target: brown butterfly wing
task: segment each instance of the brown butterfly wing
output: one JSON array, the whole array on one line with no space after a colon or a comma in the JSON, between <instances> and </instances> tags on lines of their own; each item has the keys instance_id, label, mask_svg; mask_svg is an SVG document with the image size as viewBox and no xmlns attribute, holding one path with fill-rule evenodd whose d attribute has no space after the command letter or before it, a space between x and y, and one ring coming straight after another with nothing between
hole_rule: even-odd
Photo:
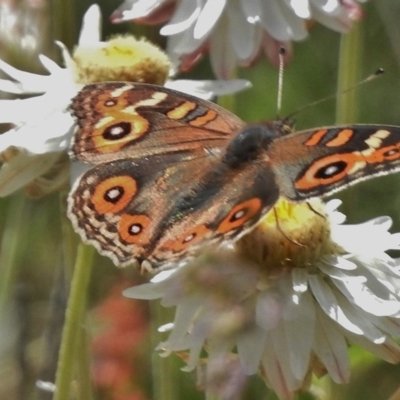
<instances>
[{"instance_id":1,"label":"brown butterfly wing","mask_svg":"<svg viewBox=\"0 0 400 400\"><path fill-rule=\"evenodd\" d=\"M81 161L96 164L131 157L143 157L187 151L203 154L205 150L223 147L235 131L245 125L238 117L217 105L186 94L162 87L143 83L107 82L86 85L73 100L71 107L73 115L77 118L77 127L71 147L71 156Z\"/></svg>"},{"instance_id":2,"label":"brown butterfly wing","mask_svg":"<svg viewBox=\"0 0 400 400\"><path fill-rule=\"evenodd\" d=\"M176 198L173 206L166 215L160 225L160 229L163 233L154 244L151 252L147 258L154 268L165 267L195 253L197 249L207 244L214 244L228 240L237 240L255 226L263 216L273 207L279 196L279 188L276 186L272 170L261 166L257 163L246 163L240 167L234 168L223 162L218 162L211 167L197 182L181 192L180 197Z\"/></svg>"},{"instance_id":3,"label":"brown butterfly wing","mask_svg":"<svg viewBox=\"0 0 400 400\"><path fill-rule=\"evenodd\" d=\"M316 130L299 132L295 134L284 136L273 141L268 151L269 158L273 167L281 194L290 200L301 201L309 198L325 196L342 189L361 180L367 179L400 170L400 127L393 126L359 125L354 126L321 128Z\"/></svg>"},{"instance_id":4,"label":"brown butterfly wing","mask_svg":"<svg viewBox=\"0 0 400 400\"><path fill-rule=\"evenodd\" d=\"M196 172L199 161L184 160L180 154L169 157L167 164L162 156L155 156L151 158L135 159L129 158L101 164L90 169L81 176L75 184L68 197L68 214L76 230L84 241L95 246L100 253L111 258L116 265L126 265L146 258L155 240L160 234L158 227L160 222L175 200L183 186L188 185L192 179L198 178ZM200 161L204 166L204 160Z\"/></svg>"},{"instance_id":5,"label":"brown butterfly wing","mask_svg":"<svg viewBox=\"0 0 400 400\"><path fill-rule=\"evenodd\" d=\"M84 174L71 191L68 201L68 213L76 230L85 242L93 244L101 254L108 256L118 265L126 265L136 261L140 264L145 260L156 270L172 266L196 251L198 247L228 239L236 239L252 228L277 200L279 191L275 184L272 171L261 170L257 163L246 163L242 166L233 168L225 163L218 157L210 155L203 159L193 158L182 159L181 155L170 156L167 160L162 156L156 156L146 159L127 159L114 161L94 167Z\"/></svg>"}]
</instances>

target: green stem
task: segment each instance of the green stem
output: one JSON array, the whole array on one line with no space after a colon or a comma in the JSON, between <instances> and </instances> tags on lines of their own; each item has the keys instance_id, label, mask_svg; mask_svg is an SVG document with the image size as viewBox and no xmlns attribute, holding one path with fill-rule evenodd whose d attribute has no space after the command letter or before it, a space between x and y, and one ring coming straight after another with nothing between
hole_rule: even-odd
<instances>
[{"instance_id":1,"label":"green stem","mask_svg":"<svg viewBox=\"0 0 400 400\"><path fill-rule=\"evenodd\" d=\"M86 330L81 329L79 332L78 345L77 358L78 374L79 378L78 393L78 399L83 400L93 400L93 393L91 381L90 354L89 340L88 335Z\"/></svg>"},{"instance_id":2,"label":"green stem","mask_svg":"<svg viewBox=\"0 0 400 400\"><path fill-rule=\"evenodd\" d=\"M356 98L356 90L351 90L343 94L338 94L352 87L359 82L360 77L359 73L361 64L362 48L362 31L361 24L356 23L350 33L342 35L341 39L339 59L338 78L336 112L336 124L346 124L355 122L358 117L358 110Z\"/></svg>"},{"instance_id":3,"label":"green stem","mask_svg":"<svg viewBox=\"0 0 400 400\"><path fill-rule=\"evenodd\" d=\"M0 260L0 321L5 315L11 291L15 288L14 283L17 273L17 268L16 261L21 253L21 247L23 244L23 237L27 227L26 223L27 219L27 201L24 195L20 193L10 199L8 206L6 221L1 243Z\"/></svg>"},{"instance_id":4,"label":"green stem","mask_svg":"<svg viewBox=\"0 0 400 400\"><path fill-rule=\"evenodd\" d=\"M171 356L164 358L157 353L153 351L152 364L153 400L175 400L179 399L179 382L177 382L177 378ZM171 312L160 305L159 301L150 301L151 321L151 348L154 349L160 341L160 336L157 330L160 326L168 322L171 322Z\"/></svg>"},{"instance_id":5,"label":"green stem","mask_svg":"<svg viewBox=\"0 0 400 400\"><path fill-rule=\"evenodd\" d=\"M85 245L81 243L78 248L68 304L63 332L56 377L56 390L54 400L69 400L71 387L70 387L76 362L79 346L76 345L79 338L79 330L82 329L86 305L87 291L90 279L93 258L95 251L93 247Z\"/></svg>"},{"instance_id":6,"label":"green stem","mask_svg":"<svg viewBox=\"0 0 400 400\"><path fill-rule=\"evenodd\" d=\"M347 90L347 93L337 95L336 112L336 124L344 125L358 121L358 113L357 90L348 90L360 81L360 75L362 52L362 29L361 24L355 23L350 33L342 35L340 47L338 75L338 79L337 94ZM352 215L351 204L357 204L356 198L357 194L353 190L349 189L341 193L340 197L343 201L343 205L340 210L347 215Z\"/></svg>"}]
</instances>

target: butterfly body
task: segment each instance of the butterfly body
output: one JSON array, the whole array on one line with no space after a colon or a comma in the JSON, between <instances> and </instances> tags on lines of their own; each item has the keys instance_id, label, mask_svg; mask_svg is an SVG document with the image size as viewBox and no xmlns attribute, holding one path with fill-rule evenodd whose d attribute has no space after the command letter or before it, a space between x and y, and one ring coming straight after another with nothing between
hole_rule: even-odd
<instances>
[{"instance_id":1,"label":"butterfly body","mask_svg":"<svg viewBox=\"0 0 400 400\"><path fill-rule=\"evenodd\" d=\"M80 236L119 265L126 265L136 262L154 271L175 265L197 251L199 247L228 240L236 240L255 226L272 208L281 195L295 202L327 195L359 180L400 169L400 127L359 125L344 127L323 128L287 135L288 125L281 120L262 124L247 125L235 116L217 105L177 92L153 85L112 82L88 85L73 99L72 110L77 119L77 129L71 147L71 154L74 159L90 164L91 168L78 179L69 196L68 214Z\"/></svg>"}]
</instances>

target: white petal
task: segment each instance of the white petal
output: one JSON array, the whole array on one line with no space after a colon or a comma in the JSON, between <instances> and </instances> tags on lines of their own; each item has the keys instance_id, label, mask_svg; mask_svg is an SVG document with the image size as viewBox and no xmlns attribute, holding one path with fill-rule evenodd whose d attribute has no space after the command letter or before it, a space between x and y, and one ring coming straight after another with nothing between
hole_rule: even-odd
<instances>
[{"instance_id":1,"label":"white petal","mask_svg":"<svg viewBox=\"0 0 400 400\"><path fill-rule=\"evenodd\" d=\"M221 79L226 79L230 78L234 67L236 63L236 58L234 50L231 45L228 27L228 21L225 15L219 22L216 31L212 36L210 42L210 53L211 63L214 73Z\"/></svg>"},{"instance_id":2,"label":"white petal","mask_svg":"<svg viewBox=\"0 0 400 400\"><path fill-rule=\"evenodd\" d=\"M281 11L283 15L286 20L286 24L288 25L288 29L293 40L302 40L306 38L308 34L305 22L303 18L299 18L299 15L296 15L293 11L293 7L285 7L285 5L281 3L278 3L280 7ZM303 10L299 7L297 11L300 12L307 13L307 10ZM294 0L298 4L299 0ZM301 1L305 0L300 0Z\"/></svg>"},{"instance_id":3,"label":"white petal","mask_svg":"<svg viewBox=\"0 0 400 400\"><path fill-rule=\"evenodd\" d=\"M239 358L242 366L246 374L250 375L256 373L258 369L265 345L266 333L261 327L255 327L240 333L237 338L237 349Z\"/></svg>"},{"instance_id":4,"label":"white petal","mask_svg":"<svg viewBox=\"0 0 400 400\"><path fill-rule=\"evenodd\" d=\"M176 309L174 321L174 327L168 339L168 343L177 343L181 341L188 333L192 323L193 319L198 311L201 307L201 302L192 299L188 299L184 304L179 305Z\"/></svg>"},{"instance_id":5,"label":"white petal","mask_svg":"<svg viewBox=\"0 0 400 400\"><path fill-rule=\"evenodd\" d=\"M260 1L258 0L240 0L240 5L243 13L244 13L246 20L250 23L255 24L260 19L261 11Z\"/></svg>"},{"instance_id":6,"label":"white petal","mask_svg":"<svg viewBox=\"0 0 400 400\"><path fill-rule=\"evenodd\" d=\"M168 278L177 271L174 269L168 269L170 270L165 270L160 272L151 279L150 281L154 283L160 282Z\"/></svg>"},{"instance_id":7,"label":"white petal","mask_svg":"<svg viewBox=\"0 0 400 400\"><path fill-rule=\"evenodd\" d=\"M400 337L400 320L397 318L392 318L388 317L386 318L375 318L373 322L376 326L384 332L394 336L396 337Z\"/></svg>"},{"instance_id":8,"label":"white petal","mask_svg":"<svg viewBox=\"0 0 400 400\"><path fill-rule=\"evenodd\" d=\"M0 123L11 123L19 125L25 123L27 118L29 118L30 113L37 103L37 98L29 98L21 100L20 99L8 100L0 100ZM7 145L5 146L0 144L0 151L9 146ZM4 138L0 134L0 143L4 143Z\"/></svg>"},{"instance_id":9,"label":"white petal","mask_svg":"<svg viewBox=\"0 0 400 400\"><path fill-rule=\"evenodd\" d=\"M311 17L311 12L309 4L309 0L285 0L285 2L288 6L292 8L297 17L303 19L310 19Z\"/></svg>"},{"instance_id":10,"label":"white petal","mask_svg":"<svg viewBox=\"0 0 400 400\"><path fill-rule=\"evenodd\" d=\"M181 0L170 21L160 30L160 34L165 36L174 35L182 32L188 29L192 26L194 27L195 22L200 14L201 8L201 4L200 0Z\"/></svg>"},{"instance_id":11,"label":"white petal","mask_svg":"<svg viewBox=\"0 0 400 400\"><path fill-rule=\"evenodd\" d=\"M60 153L49 153L34 156L22 151L9 161L7 163L3 164L0 170L0 197L7 196L31 182L50 169L60 157Z\"/></svg>"},{"instance_id":12,"label":"white petal","mask_svg":"<svg viewBox=\"0 0 400 400\"><path fill-rule=\"evenodd\" d=\"M317 324L314 333L313 349L318 357L326 368L331 378L337 383L345 383L349 381L350 373L350 365L347 350L348 346L343 334L338 330L336 326L322 311L316 308Z\"/></svg>"},{"instance_id":13,"label":"white petal","mask_svg":"<svg viewBox=\"0 0 400 400\"><path fill-rule=\"evenodd\" d=\"M381 344L376 344L372 342L363 336L354 335L350 332L344 332L344 335L353 342L365 349L369 352L386 361L392 363L400 363L400 349L398 345L390 338L386 338L385 342Z\"/></svg>"},{"instance_id":14,"label":"white petal","mask_svg":"<svg viewBox=\"0 0 400 400\"><path fill-rule=\"evenodd\" d=\"M116 22L127 21L133 19L144 17L150 14L168 0L127 0L113 13L122 12L122 18Z\"/></svg>"},{"instance_id":15,"label":"white petal","mask_svg":"<svg viewBox=\"0 0 400 400\"><path fill-rule=\"evenodd\" d=\"M280 324L277 328L269 332L269 336L272 342L271 344L276 352L277 359L279 360L279 364L287 386L292 391L298 389L302 381L295 378L291 366L289 350L287 346L285 331L283 324ZM268 346L268 340L267 342L267 348Z\"/></svg>"},{"instance_id":16,"label":"white petal","mask_svg":"<svg viewBox=\"0 0 400 400\"><path fill-rule=\"evenodd\" d=\"M279 360L277 357L277 353L274 349L271 343L267 343L267 345L263 355L262 363L269 383L280 399L285 400L292 400L294 397L291 387L292 385L288 381L288 377L283 373L281 365Z\"/></svg>"},{"instance_id":17,"label":"white petal","mask_svg":"<svg viewBox=\"0 0 400 400\"><path fill-rule=\"evenodd\" d=\"M363 334L363 331L348 318L340 306L330 287L323 280L318 277L314 275L309 275L309 281L310 287L319 304L323 310L328 316L341 325L346 329L359 335Z\"/></svg>"},{"instance_id":18,"label":"white petal","mask_svg":"<svg viewBox=\"0 0 400 400\"><path fill-rule=\"evenodd\" d=\"M86 12L84 16L78 42L80 46L91 45L95 44L99 42L101 37L101 12L99 6L96 4L92 4Z\"/></svg>"},{"instance_id":19,"label":"white petal","mask_svg":"<svg viewBox=\"0 0 400 400\"><path fill-rule=\"evenodd\" d=\"M396 314L400 311L400 301L394 298L390 299L387 292L385 294L385 298L379 297L376 293L382 292L384 286L377 282L379 281L371 282L370 279L368 283L358 282L352 279L348 279L338 280L334 279L333 282L348 299L365 311L377 316L392 316ZM374 285L376 289L373 291Z\"/></svg>"},{"instance_id":20,"label":"white petal","mask_svg":"<svg viewBox=\"0 0 400 400\"><path fill-rule=\"evenodd\" d=\"M17 81L16 85L20 88L20 92L12 90L12 91L7 90L7 85L0 87L0 89L14 93L38 94L46 91L50 77L31 73L19 70L13 67L7 63L0 59L0 69L12 78ZM10 84L9 87L13 87Z\"/></svg>"},{"instance_id":21,"label":"white petal","mask_svg":"<svg viewBox=\"0 0 400 400\"><path fill-rule=\"evenodd\" d=\"M363 336L377 344L382 343L385 339L385 334L380 331L373 323L374 316L372 316L352 304L346 299L342 295L338 294L336 297L339 305L350 321L352 321L357 327L361 329Z\"/></svg>"},{"instance_id":22,"label":"white petal","mask_svg":"<svg viewBox=\"0 0 400 400\"><path fill-rule=\"evenodd\" d=\"M343 280L346 280L358 283L362 283L366 281L366 277L362 275L351 275L348 271L340 269L326 263L319 263L318 266L321 272L322 272L327 275L331 278ZM352 263L355 267L356 267L356 265Z\"/></svg>"},{"instance_id":23,"label":"white petal","mask_svg":"<svg viewBox=\"0 0 400 400\"><path fill-rule=\"evenodd\" d=\"M312 14L313 18L322 24L331 29L343 33L347 33L351 27L351 21L345 14L341 17L339 16L333 17L332 15L328 15L317 8L313 7L312 10Z\"/></svg>"},{"instance_id":24,"label":"white petal","mask_svg":"<svg viewBox=\"0 0 400 400\"><path fill-rule=\"evenodd\" d=\"M279 322L282 318L283 306L283 301L280 299L278 294L272 290L270 291L265 290L265 291L259 293L257 297L256 310L255 316L257 324L261 327L266 330L270 330L276 327Z\"/></svg>"},{"instance_id":25,"label":"white petal","mask_svg":"<svg viewBox=\"0 0 400 400\"><path fill-rule=\"evenodd\" d=\"M200 354L203 348L204 344L205 343L199 340L198 342L193 345L190 349L189 359L188 357L187 365L180 370L184 371L189 372L193 370L197 367L199 360Z\"/></svg>"},{"instance_id":26,"label":"white petal","mask_svg":"<svg viewBox=\"0 0 400 400\"><path fill-rule=\"evenodd\" d=\"M281 41L288 41L293 39L300 40L304 38L307 34L307 33L303 25L303 21L297 17L284 6L275 1L265 2L264 1L260 3L262 8L262 14L260 20L261 26L275 39Z\"/></svg>"},{"instance_id":27,"label":"white petal","mask_svg":"<svg viewBox=\"0 0 400 400\"><path fill-rule=\"evenodd\" d=\"M342 5L339 0L311 0L313 5L314 6L315 6L322 11L326 13L331 15L335 15L338 14L342 6Z\"/></svg>"},{"instance_id":28,"label":"white petal","mask_svg":"<svg viewBox=\"0 0 400 400\"><path fill-rule=\"evenodd\" d=\"M59 65L49 58L44 55L41 54L38 56L40 61L42 64L47 70L49 72L52 74L57 74L63 71L63 70Z\"/></svg>"},{"instance_id":29,"label":"white petal","mask_svg":"<svg viewBox=\"0 0 400 400\"><path fill-rule=\"evenodd\" d=\"M149 300L156 299L162 297L164 293L161 287L164 282L155 284L149 283L143 284L126 289L121 293L126 297L138 299L142 299Z\"/></svg>"},{"instance_id":30,"label":"white petal","mask_svg":"<svg viewBox=\"0 0 400 400\"><path fill-rule=\"evenodd\" d=\"M306 291L308 287L307 278L308 280L308 273L306 269L304 268L293 268L292 273L292 283L294 291L298 293L302 293Z\"/></svg>"},{"instance_id":31,"label":"white petal","mask_svg":"<svg viewBox=\"0 0 400 400\"><path fill-rule=\"evenodd\" d=\"M64 63L67 68L66 71L66 75L68 72L68 77L70 81L70 84L74 84L79 88L84 85L80 85L74 82L74 72L76 67L76 63L75 62L72 58L67 48L63 43L59 41L55 41L56 45L61 49L61 52Z\"/></svg>"},{"instance_id":32,"label":"white petal","mask_svg":"<svg viewBox=\"0 0 400 400\"><path fill-rule=\"evenodd\" d=\"M336 211L340 206L343 202L339 199L331 199L333 200L329 200L325 205L326 210L328 213Z\"/></svg>"},{"instance_id":33,"label":"white petal","mask_svg":"<svg viewBox=\"0 0 400 400\"><path fill-rule=\"evenodd\" d=\"M210 34L223 12L227 2L227 0L207 0L201 12L195 25L193 33L195 39L202 40L206 38Z\"/></svg>"},{"instance_id":34,"label":"white petal","mask_svg":"<svg viewBox=\"0 0 400 400\"><path fill-rule=\"evenodd\" d=\"M292 309L291 314L295 317L290 319L285 319L284 326L291 368L295 377L300 380L304 379L308 369L315 327L315 313L314 302L308 291L299 295L299 303L297 304L290 303Z\"/></svg>"},{"instance_id":35,"label":"white petal","mask_svg":"<svg viewBox=\"0 0 400 400\"><path fill-rule=\"evenodd\" d=\"M8 93L19 94L32 93L30 92L26 92L23 87L21 83L8 80L4 79L0 79L0 91L6 92Z\"/></svg>"},{"instance_id":36,"label":"white petal","mask_svg":"<svg viewBox=\"0 0 400 400\"><path fill-rule=\"evenodd\" d=\"M209 100L217 96L235 93L251 87L251 83L249 81L242 79L235 79L231 80L183 80L167 81L165 86L169 88L193 95L203 99Z\"/></svg>"},{"instance_id":37,"label":"white petal","mask_svg":"<svg viewBox=\"0 0 400 400\"><path fill-rule=\"evenodd\" d=\"M229 33L231 42L230 46L232 46L238 59L242 61L251 58L257 50L258 41L256 39L260 30L253 24L248 23L245 16L240 8L237 0L231 1L230 5L227 9L227 11L229 22Z\"/></svg>"},{"instance_id":38,"label":"white petal","mask_svg":"<svg viewBox=\"0 0 400 400\"><path fill-rule=\"evenodd\" d=\"M194 24L180 34L169 36L168 41L168 54L176 53L181 55L184 54L189 54L195 51L204 41L194 38L193 29L194 31Z\"/></svg>"},{"instance_id":39,"label":"white petal","mask_svg":"<svg viewBox=\"0 0 400 400\"><path fill-rule=\"evenodd\" d=\"M357 265L348 259L347 259L342 256L325 256L322 261L326 264L331 265L332 265L336 268L347 271L355 270L357 267Z\"/></svg>"},{"instance_id":40,"label":"white petal","mask_svg":"<svg viewBox=\"0 0 400 400\"><path fill-rule=\"evenodd\" d=\"M32 154L42 154L50 152L56 152L65 151L68 146L71 134L71 129L75 121L69 113L56 113L48 116L38 124L35 122L24 125L20 128L11 130L0 136L0 151L3 151L10 146L14 146L23 149Z\"/></svg>"},{"instance_id":41,"label":"white petal","mask_svg":"<svg viewBox=\"0 0 400 400\"><path fill-rule=\"evenodd\" d=\"M388 217L379 217L365 223L356 225L352 225L338 226L332 230L331 235L332 239L342 247L349 252L367 257L375 257L382 258L382 253L391 247L398 248L398 238L396 237L393 239L391 234L387 231L387 227L391 225L391 219ZM356 236L357 240L353 240Z\"/></svg>"}]
</instances>

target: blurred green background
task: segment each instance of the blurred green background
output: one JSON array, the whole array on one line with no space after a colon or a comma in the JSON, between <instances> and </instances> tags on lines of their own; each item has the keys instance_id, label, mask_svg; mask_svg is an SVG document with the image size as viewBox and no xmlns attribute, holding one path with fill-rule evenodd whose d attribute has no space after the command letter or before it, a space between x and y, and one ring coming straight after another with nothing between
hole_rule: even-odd
<instances>
[{"instance_id":1,"label":"blurred green background","mask_svg":"<svg viewBox=\"0 0 400 400\"><path fill-rule=\"evenodd\" d=\"M0 220L2 246L8 246L11 239L18 242L18 252L6 294L8 298L0 326L0 399L15 400L50 399L52 395L34 387L36 379L53 380L56 358L70 276L65 272L60 197L56 194L35 200L24 198L23 194L19 193L0 200ZM400 0L380 0L367 2L364 7L365 15L359 27L361 52L357 60L357 73L360 80L381 67L387 72L384 76L360 87L354 93L358 116L353 122L400 125L399 103L400 99ZM88 1L0 0L0 58L18 68L37 73L46 73L38 61L37 54L44 54L60 63L60 53L52 41L61 39L71 51L77 40L83 14L92 3ZM341 35L318 24L313 24L307 40L293 44L293 59L285 70L282 117L310 103L336 92L339 65L350 61L339 57ZM351 384L338 387L323 381L327 396L317 397L307 394L300 398L384 400L388 398L400 384L400 367L386 364L358 349L351 349L354 367ZM392 232L400 231L400 174L361 183L335 196L343 199L344 203L340 210L346 214L349 222L356 223L382 215L390 215L394 222ZM264 60L251 69L238 69L237 75L251 81L254 87L235 96L234 111L247 122L276 118L277 71ZM142 278L134 271L117 269L102 257L96 256L90 290L90 306L93 310L106 300L114 286L120 282L139 282ZM144 322L146 330L143 341L132 351L140 364L139 371L131 368L133 376L129 378L137 393L123 400L152 399L154 394L154 379L151 375L150 358L160 362L151 350L161 337L149 340L148 322ZM103 15L103 39L115 33L129 32L145 36L162 47L166 41L159 36L157 27L136 26L130 23L113 25L107 19L120 2L110 0L99 1ZM331 99L303 111L296 115L298 129L336 124L336 99ZM182 363L171 357L165 361L174 365L169 379L176 381L176 399L200 399L204 396L195 390L195 378L178 370ZM273 395L266 390L257 378L253 378L243 399L274 399ZM213 76L206 58L190 72L180 78L209 79ZM94 399L116 399L109 388L97 387ZM92 316L88 320L94 324L89 328L95 337L101 329L96 324L97 318ZM140 309L146 321L148 315L147 304L140 304ZM171 313L165 312L167 322Z\"/></svg>"}]
</instances>

